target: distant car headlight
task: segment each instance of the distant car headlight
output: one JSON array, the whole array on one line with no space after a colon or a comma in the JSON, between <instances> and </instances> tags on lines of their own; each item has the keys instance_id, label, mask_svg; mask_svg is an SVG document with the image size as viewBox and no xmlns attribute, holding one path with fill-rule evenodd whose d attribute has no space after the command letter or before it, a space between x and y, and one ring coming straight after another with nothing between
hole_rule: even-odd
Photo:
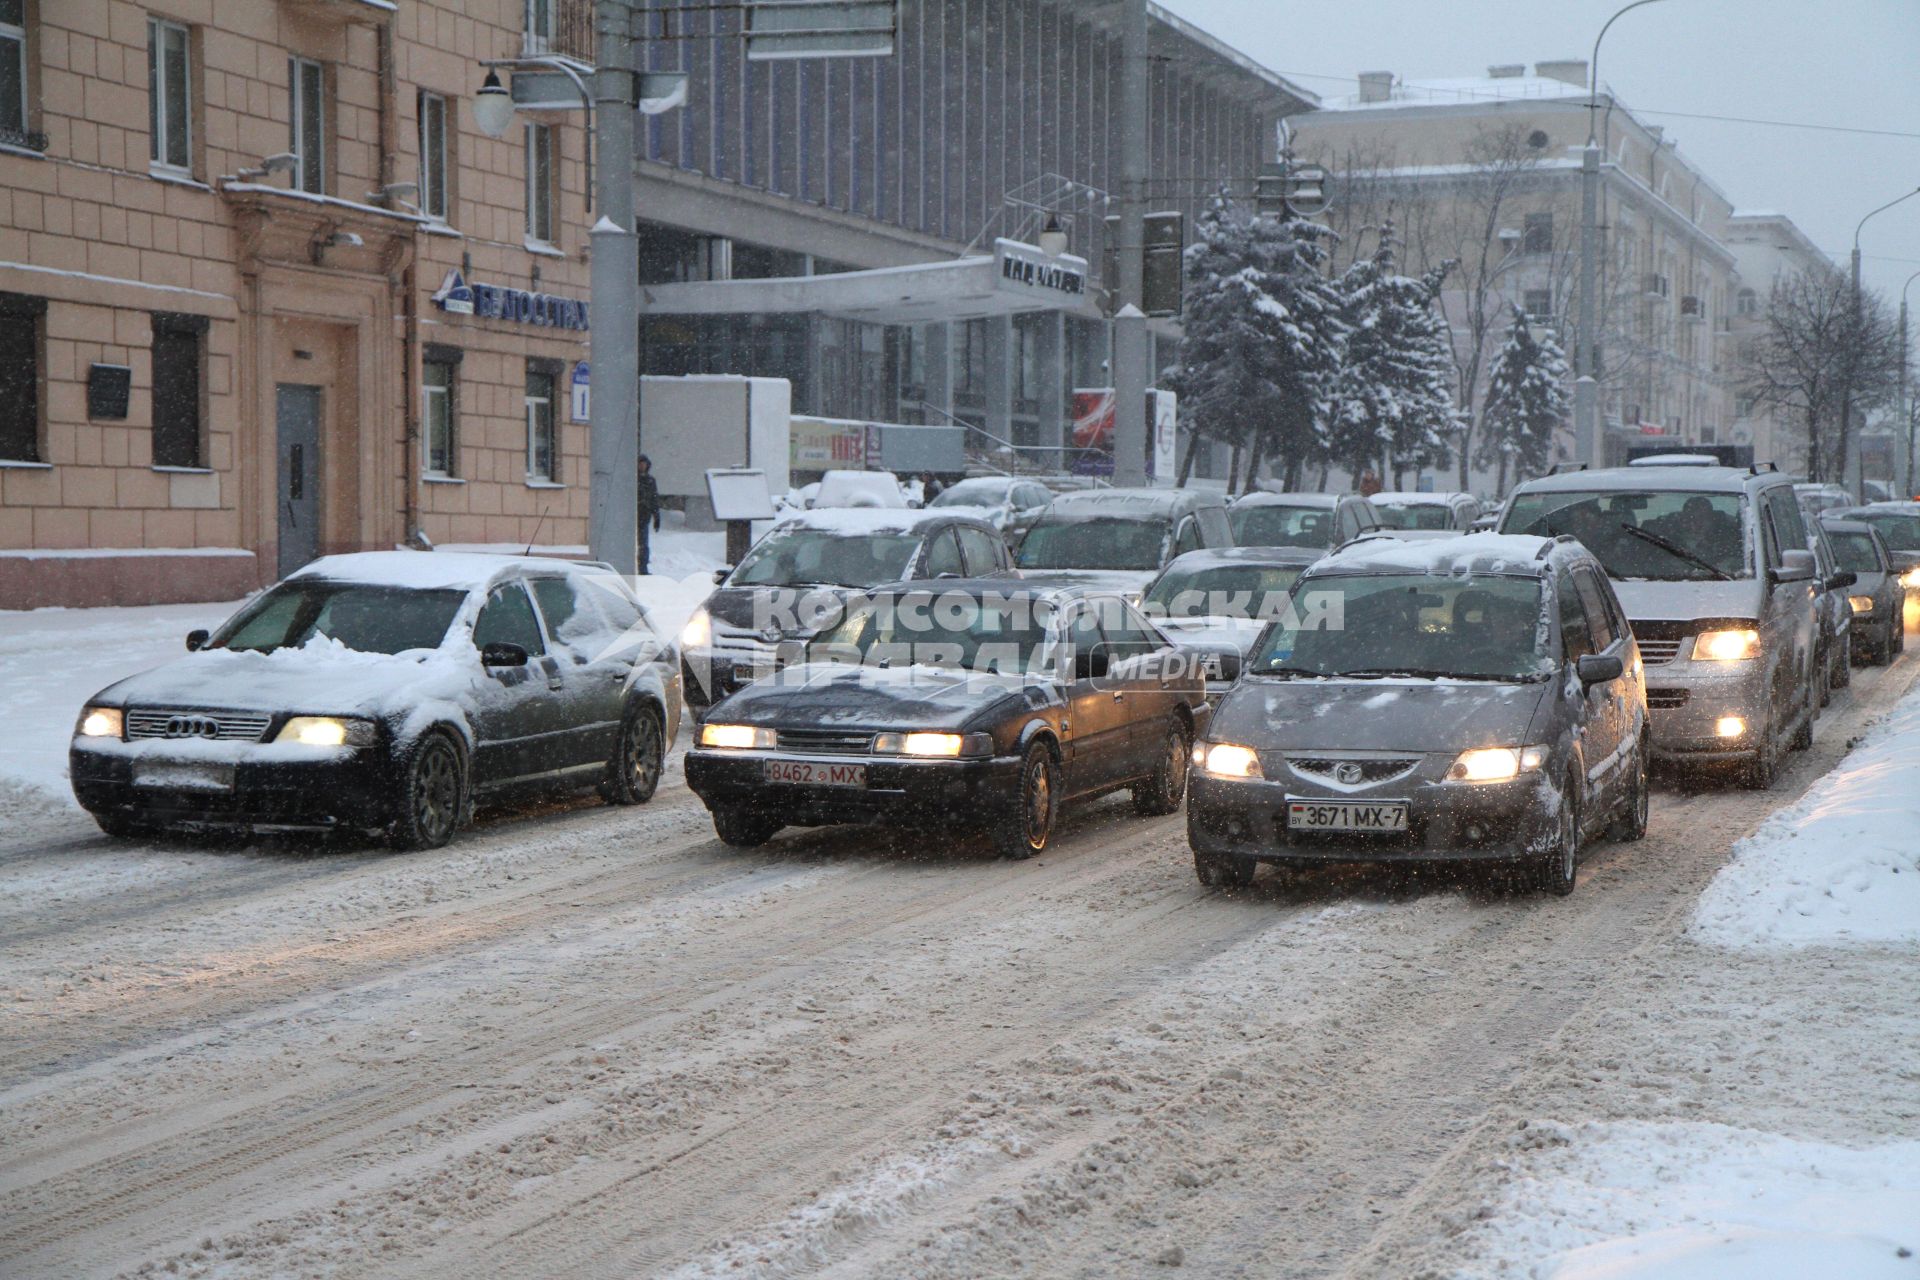
<instances>
[{"instance_id":1,"label":"distant car headlight","mask_svg":"<svg viewBox=\"0 0 1920 1280\"><path fill-rule=\"evenodd\" d=\"M942 757L947 758L989 755L992 751L992 736L983 733L963 734L944 732L890 732L877 735L873 744L874 754L895 754L924 757Z\"/></svg>"},{"instance_id":2,"label":"distant car headlight","mask_svg":"<svg viewBox=\"0 0 1920 1280\"><path fill-rule=\"evenodd\" d=\"M1200 743L1194 747L1193 763L1208 775L1225 778L1260 779L1264 777L1257 753L1249 747L1227 743Z\"/></svg>"},{"instance_id":3,"label":"distant car headlight","mask_svg":"<svg viewBox=\"0 0 1920 1280\"><path fill-rule=\"evenodd\" d=\"M1448 781L1486 782L1505 781L1518 777L1521 773L1538 771L1546 760L1545 747L1532 746L1521 748L1486 748L1463 751L1445 774Z\"/></svg>"},{"instance_id":4,"label":"distant car headlight","mask_svg":"<svg viewBox=\"0 0 1920 1280\"><path fill-rule=\"evenodd\" d=\"M766 749L776 746L776 735L774 729L740 725L710 723L702 726L700 733L700 746L733 749Z\"/></svg>"},{"instance_id":5,"label":"distant car headlight","mask_svg":"<svg viewBox=\"0 0 1920 1280\"><path fill-rule=\"evenodd\" d=\"M275 742L328 747L343 746L362 747L372 745L375 739L375 728L371 721L352 718L317 716L296 716L289 719L276 736Z\"/></svg>"},{"instance_id":6,"label":"distant car headlight","mask_svg":"<svg viewBox=\"0 0 1920 1280\"><path fill-rule=\"evenodd\" d=\"M77 736L120 738L124 736L124 713L120 708L100 707L88 707L83 711L75 730Z\"/></svg>"},{"instance_id":7,"label":"distant car headlight","mask_svg":"<svg viewBox=\"0 0 1920 1280\"><path fill-rule=\"evenodd\" d=\"M1695 638L1692 655L1697 659L1713 661L1730 661L1750 659L1759 656L1759 631L1751 629L1703 631Z\"/></svg>"},{"instance_id":8,"label":"distant car headlight","mask_svg":"<svg viewBox=\"0 0 1920 1280\"><path fill-rule=\"evenodd\" d=\"M1872 596L1849 596L1851 608L1856 613L1871 613L1876 605Z\"/></svg>"},{"instance_id":9,"label":"distant car headlight","mask_svg":"<svg viewBox=\"0 0 1920 1280\"><path fill-rule=\"evenodd\" d=\"M679 639L683 649L708 647L711 642L711 616L706 608L702 607L695 610L681 632Z\"/></svg>"}]
</instances>

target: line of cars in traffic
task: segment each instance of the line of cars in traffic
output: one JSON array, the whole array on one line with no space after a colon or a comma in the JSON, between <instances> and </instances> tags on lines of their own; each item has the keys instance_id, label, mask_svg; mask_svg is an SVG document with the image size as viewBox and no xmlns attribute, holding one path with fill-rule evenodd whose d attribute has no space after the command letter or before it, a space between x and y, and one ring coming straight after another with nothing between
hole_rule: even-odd
<instances>
[{"instance_id":1,"label":"line of cars in traffic","mask_svg":"<svg viewBox=\"0 0 1920 1280\"><path fill-rule=\"evenodd\" d=\"M1046 850L1064 802L1127 789L1139 813L1186 811L1197 876L1208 884L1244 884L1258 866L1373 860L1500 863L1552 892L1570 891L1582 844L1604 828L1630 840L1646 829L1649 767L1662 761L1734 766L1750 786L1769 786L1783 752L1807 745L1826 690L1857 659L1887 662L1902 648L1907 590L1920 587L1920 507L1810 510L1788 479L1765 470L1673 465L1569 472L1520 485L1496 515L1498 532L1467 534L1486 515L1465 495L1247 494L1232 502L1213 490L1080 490L1039 505L1013 481L977 486L994 506L939 500L922 509L814 509L784 518L728 569L676 639L665 635L634 588L604 568L544 558L398 552L323 558L259 595L179 662L102 690L82 711L69 756L75 795L111 834L186 823L378 830L403 849L443 844L479 799L532 787L596 787L612 803L638 803L652 795L684 705L695 727L685 773L726 843L754 847L785 826L868 821L983 829L1004 856Z\"/></svg>"}]
</instances>

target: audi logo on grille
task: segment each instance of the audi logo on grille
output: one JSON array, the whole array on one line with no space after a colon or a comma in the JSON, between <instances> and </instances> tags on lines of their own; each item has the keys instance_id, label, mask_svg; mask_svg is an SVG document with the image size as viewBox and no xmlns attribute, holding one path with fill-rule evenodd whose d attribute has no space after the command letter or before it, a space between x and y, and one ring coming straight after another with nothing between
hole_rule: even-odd
<instances>
[{"instance_id":1,"label":"audi logo on grille","mask_svg":"<svg viewBox=\"0 0 1920 1280\"><path fill-rule=\"evenodd\" d=\"M1360 782L1363 777L1363 770L1361 765L1354 763L1342 763L1335 768L1335 777L1338 782L1350 785Z\"/></svg>"},{"instance_id":2,"label":"audi logo on grille","mask_svg":"<svg viewBox=\"0 0 1920 1280\"><path fill-rule=\"evenodd\" d=\"M213 738L217 737L219 730L218 722L211 717L199 716L172 716L166 722L164 734L167 738L188 738L192 737Z\"/></svg>"}]
</instances>

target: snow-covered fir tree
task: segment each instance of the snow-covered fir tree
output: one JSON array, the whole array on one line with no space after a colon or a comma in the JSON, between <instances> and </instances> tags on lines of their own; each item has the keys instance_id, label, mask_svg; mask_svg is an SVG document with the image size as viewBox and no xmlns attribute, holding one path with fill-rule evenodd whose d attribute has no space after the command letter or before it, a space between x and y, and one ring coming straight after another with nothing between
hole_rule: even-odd
<instances>
[{"instance_id":1,"label":"snow-covered fir tree","mask_svg":"<svg viewBox=\"0 0 1920 1280\"><path fill-rule=\"evenodd\" d=\"M1453 364L1447 328L1434 303L1450 262L1417 279L1395 270L1393 227L1390 219L1382 226L1380 248L1370 257L1357 259L1339 279L1347 334L1344 361L1335 393L1329 450L1333 461L1357 476L1375 466L1383 477L1408 469L1442 466L1448 459L1447 431L1453 424Z\"/></svg>"},{"instance_id":2,"label":"snow-covered fir tree","mask_svg":"<svg viewBox=\"0 0 1920 1280\"><path fill-rule=\"evenodd\" d=\"M1552 464L1555 433L1571 412L1570 377L1567 359L1551 330L1542 325L1535 331L1524 311L1515 306L1507 339L1492 368L1482 417L1480 441L1476 456L1477 465L1497 471L1497 491L1504 494L1509 484L1545 473Z\"/></svg>"},{"instance_id":3,"label":"snow-covered fir tree","mask_svg":"<svg viewBox=\"0 0 1920 1280\"><path fill-rule=\"evenodd\" d=\"M1330 398L1338 375L1344 331L1337 288L1321 274L1327 230L1313 224L1248 214L1222 191L1211 200L1186 255L1186 295L1179 365L1168 377L1196 434L1226 442L1244 453L1249 486L1266 458L1276 460L1289 483L1297 483L1301 468L1324 455Z\"/></svg>"}]
</instances>

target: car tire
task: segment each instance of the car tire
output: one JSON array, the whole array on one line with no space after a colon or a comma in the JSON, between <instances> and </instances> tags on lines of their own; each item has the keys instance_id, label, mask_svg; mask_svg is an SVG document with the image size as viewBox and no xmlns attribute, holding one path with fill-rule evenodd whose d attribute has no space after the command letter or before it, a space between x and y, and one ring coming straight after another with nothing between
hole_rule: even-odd
<instances>
[{"instance_id":1,"label":"car tire","mask_svg":"<svg viewBox=\"0 0 1920 1280\"><path fill-rule=\"evenodd\" d=\"M638 805L649 801L657 790L664 762L665 750L664 731L659 714L650 704L637 700L629 704L622 721L599 793L608 803L618 805Z\"/></svg>"},{"instance_id":2,"label":"car tire","mask_svg":"<svg viewBox=\"0 0 1920 1280\"><path fill-rule=\"evenodd\" d=\"M447 733L431 732L419 738L403 762L397 810L388 832L388 842L395 850L416 851L441 847L448 843L467 811L465 766L462 754Z\"/></svg>"},{"instance_id":3,"label":"car tire","mask_svg":"<svg viewBox=\"0 0 1920 1280\"><path fill-rule=\"evenodd\" d=\"M1559 897L1569 896L1576 888L1580 840L1580 804L1578 776L1569 774L1565 784L1564 800L1559 817L1559 824L1554 848L1539 859L1536 868L1536 888Z\"/></svg>"},{"instance_id":4,"label":"car tire","mask_svg":"<svg viewBox=\"0 0 1920 1280\"><path fill-rule=\"evenodd\" d=\"M1892 663L1899 652L1899 641L1901 634L1901 623L1897 620L1891 620L1886 624L1884 637L1873 654L1874 665L1885 667Z\"/></svg>"},{"instance_id":5,"label":"car tire","mask_svg":"<svg viewBox=\"0 0 1920 1280\"><path fill-rule=\"evenodd\" d=\"M713 809L712 815L716 836L726 845L736 848L756 848L764 845L785 825L776 819L741 806L724 806Z\"/></svg>"},{"instance_id":6,"label":"car tire","mask_svg":"<svg viewBox=\"0 0 1920 1280\"><path fill-rule=\"evenodd\" d=\"M120 812L96 812L91 815L102 832L108 836L117 839L132 839L152 834L155 827L134 815Z\"/></svg>"},{"instance_id":7,"label":"car tire","mask_svg":"<svg viewBox=\"0 0 1920 1280\"><path fill-rule=\"evenodd\" d=\"M1253 881L1259 864L1256 859L1242 855L1204 853L1195 849L1193 856L1196 876L1202 885L1211 888L1226 888L1245 887Z\"/></svg>"},{"instance_id":8,"label":"car tire","mask_svg":"<svg viewBox=\"0 0 1920 1280\"><path fill-rule=\"evenodd\" d=\"M1832 668L1827 651L1823 648L1815 657L1815 665L1816 695L1813 699L1814 716L1817 716L1819 708L1823 708L1830 704L1832 687Z\"/></svg>"},{"instance_id":9,"label":"car tire","mask_svg":"<svg viewBox=\"0 0 1920 1280\"><path fill-rule=\"evenodd\" d=\"M1626 808L1614 821L1610 829L1611 836L1617 841L1628 843L1642 840L1647 832L1650 810L1650 770L1649 747L1647 739L1643 735L1635 752L1633 789Z\"/></svg>"},{"instance_id":10,"label":"car tire","mask_svg":"<svg viewBox=\"0 0 1920 1280\"><path fill-rule=\"evenodd\" d=\"M1767 790L1772 787L1777 775L1777 753L1771 720L1762 727L1755 756L1741 767L1741 784L1749 790Z\"/></svg>"},{"instance_id":11,"label":"car tire","mask_svg":"<svg viewBox=\"0 0 1920 1280\"><path fill-rule=\"evenodd\" d=\"M1143 816L1165 816L1179 811L1184 800L1190 759L1190 743L1186 728L1177 722L1168 726L1156 770L1148 779L1132 788L1131 794L1134 811Z\"/></svg>"},{"instance_id":12,"label":"car tire","mask_svg":"<svg viewBox=\"0 0 1920 1280\"><path fill-rule=\"evenodd\" d=\"M1833 666L1833 675L1830 683L1832 688L1844 689L1850 686L1853 653L1852 634L1851 629L1843 643L1842 649Z\"/></svg>"},{"instance_id":13,"label":"car tire","mask_svg":"<svg viewBox=\"0 0 1920 1280\"><path fill-rule=\"evenodd\" d=\"M1024 860L1046 851L1057 822L1060 799L1060 771L1046 742L1037 741L1030 744L1023 758L1016 794L1010 807L990 820L989 832L996 854L1007 860Z\"/></svg>"}]
</instances>

